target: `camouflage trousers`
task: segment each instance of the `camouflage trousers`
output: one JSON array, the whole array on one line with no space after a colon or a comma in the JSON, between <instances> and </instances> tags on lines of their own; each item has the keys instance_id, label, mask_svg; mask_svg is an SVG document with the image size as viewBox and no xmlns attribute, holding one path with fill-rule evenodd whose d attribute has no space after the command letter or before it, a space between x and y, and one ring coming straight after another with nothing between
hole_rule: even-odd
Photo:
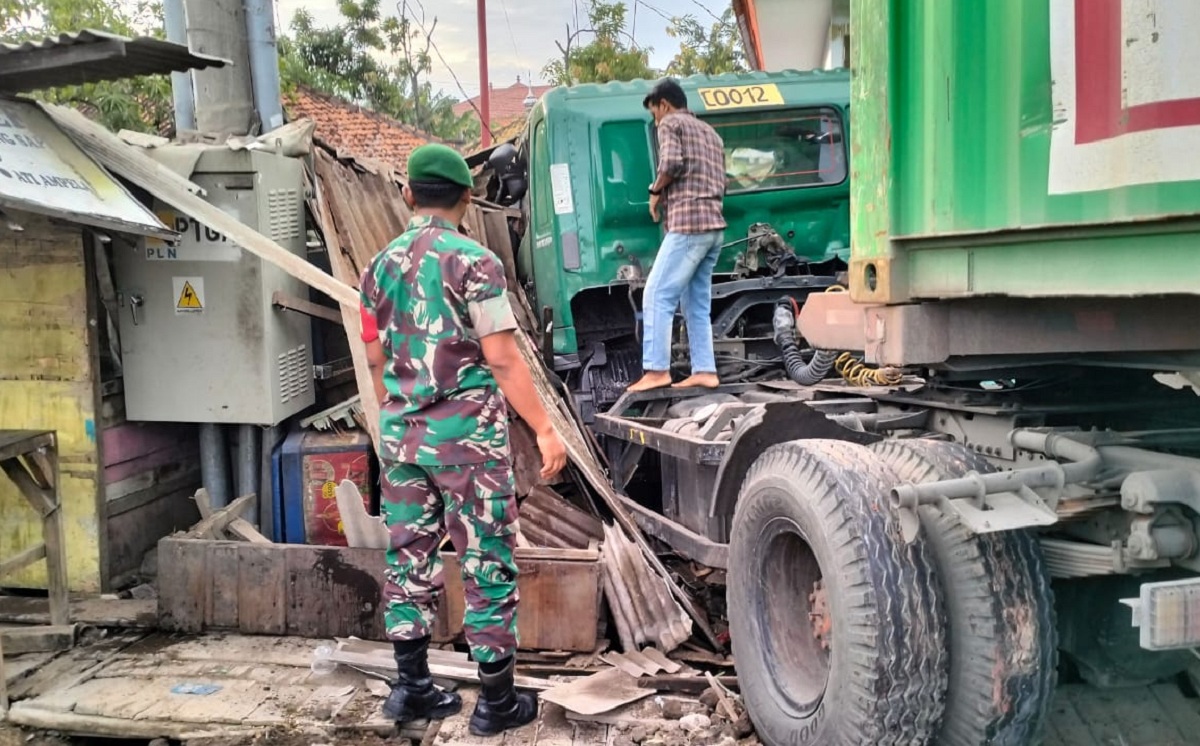
<instances>
[{"instance_id":1,"label":"camouflage trousers","mask_svg":"<svg viewBox=\"0 0 1200 746\"><path fill-rule=\"evenodd\" d=\"M381 510L390 534L384 595L386 635L393 640L411 640L431 635L443 587L443 565L437 550L447 531L458 555L466 599L464 631L476 662L497 662L514 654L517 647L517 568L514 560L517 526L517 510L511 465L505 460L475 464L431 466L384 462L383 469Z\"/></svg>"}]
</instances>

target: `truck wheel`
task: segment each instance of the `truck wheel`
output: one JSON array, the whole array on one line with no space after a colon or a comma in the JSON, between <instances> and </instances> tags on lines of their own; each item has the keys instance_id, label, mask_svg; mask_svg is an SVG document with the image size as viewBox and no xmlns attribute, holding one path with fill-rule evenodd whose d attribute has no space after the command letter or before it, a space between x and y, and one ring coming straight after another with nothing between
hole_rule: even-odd
<instances>
[{"instance_id":1,"label":"truck wheel","mask_svg":"<svg viewBox=\"0 0 1200 746\"><path fill-rule=\"evenodd\" d=\"M947 605L950 661L950 684L938 743L1014 745L1038 742L1053 699L1057 664L1057 630L1050 582L1035 535L1026 531L983 534L971 534L955 513L930 505L919 509L923 535L937 557L937 571ZM959 444L929 440L887 440L869 446L896 472L902 482L918 483L996 471L983 457Z\"/></svg>"},{"instance_id":2,"label":"truck wheel","mask_svg":"<svg viewBox=\"0 0 1200 746\"><path fill-rule=\"evenodd\" d=\"M750 468L741 488L732 528L728 574L728 601L731 637L741 691L761 740L770 746L816 744L924 744L932 738L943 709L948 670L943 609L939 586L930 571L934 563L922 541L904 544L893 512L886 505L887 490L898 481L891 469L863 446L831 440L800 440L770 447Z\"/></svg>"}]
</instances>

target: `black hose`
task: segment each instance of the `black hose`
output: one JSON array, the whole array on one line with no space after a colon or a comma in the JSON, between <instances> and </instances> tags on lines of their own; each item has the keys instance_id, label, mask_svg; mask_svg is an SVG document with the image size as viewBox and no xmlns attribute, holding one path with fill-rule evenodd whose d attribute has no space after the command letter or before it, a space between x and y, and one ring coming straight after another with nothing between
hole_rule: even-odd
<instances>
[{"instance_id":1,"label":"black hose","mask_svg":"<svg viewBox=\"0 0 1200 746\"><path fill-rule=\"evenodd\" d=\"M811 360L806 364L803 359L797 337L794 311L786 304L781 304L776 307L773 318L774 340L781 352L788 375L791 380L802 385L813 385L823 380L834 366L838 353L835 351L817 350Z\"/></svg>"}]
</instances>

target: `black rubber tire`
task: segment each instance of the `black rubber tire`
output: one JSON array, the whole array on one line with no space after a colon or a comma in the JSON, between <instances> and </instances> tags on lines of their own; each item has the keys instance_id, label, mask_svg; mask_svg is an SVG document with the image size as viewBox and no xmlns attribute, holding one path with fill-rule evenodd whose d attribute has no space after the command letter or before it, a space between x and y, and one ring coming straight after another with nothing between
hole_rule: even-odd
<instances>
[{"instance_id":1,"label":"black rubber tire","mask_svg":"<svg viewBox=\"0 0 1200 746\"><path fill-rule=\"evenodd\" d=\"M741 691L760 738L768 746L815 744L923 744L931 741L941 717L948 675L944 611L940 588L932 574L933 558L922 541L906 545L885 496L897 477L880 459L861 445L815 438L772 446L749 468L737 503L730 544L727 595L731 637ZM816 578L824 583L831 628L828 654L815 644L808 594Z\"/></svg>"},{"instance_id":2,"label":"black rubber tire","mask_svg":"<svg viewBox=\"0 0 1200 746\"><path fill-rule=\"evenodd\" d=\"M1039 743L1053 700L1057 668L1057 630L1052 589L1036 536L1028 531L970 534L956 514L931 505L919 508L923 536L936 554L938 576L947 604L950 661L950 685L938 743L1012 746ZM996 469L977 453L957 444L942 441L891 439L869 446L897 473L901 482L918 483L961 477L970 472L987 473Z\"/></svg>"}]
</instances>

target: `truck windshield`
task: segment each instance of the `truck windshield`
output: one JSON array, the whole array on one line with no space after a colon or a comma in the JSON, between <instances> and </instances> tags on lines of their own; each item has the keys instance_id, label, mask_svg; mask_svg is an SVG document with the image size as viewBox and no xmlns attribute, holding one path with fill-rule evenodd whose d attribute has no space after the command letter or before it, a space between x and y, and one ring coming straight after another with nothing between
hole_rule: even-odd
<instances>
[{"instance_id":1,"label":"truck windshield","mask_svg":"<svg viewBox=\"0 0 1200 746\"><path fill-rule=\"evenodd\" d=\"M729 193L840 184L846 177L846 161L841 121L836 110L829 108L812 108L799 110L732 114L706 117L706 121L714 127L723 140Z\"/></svg>"}]
</instances>

